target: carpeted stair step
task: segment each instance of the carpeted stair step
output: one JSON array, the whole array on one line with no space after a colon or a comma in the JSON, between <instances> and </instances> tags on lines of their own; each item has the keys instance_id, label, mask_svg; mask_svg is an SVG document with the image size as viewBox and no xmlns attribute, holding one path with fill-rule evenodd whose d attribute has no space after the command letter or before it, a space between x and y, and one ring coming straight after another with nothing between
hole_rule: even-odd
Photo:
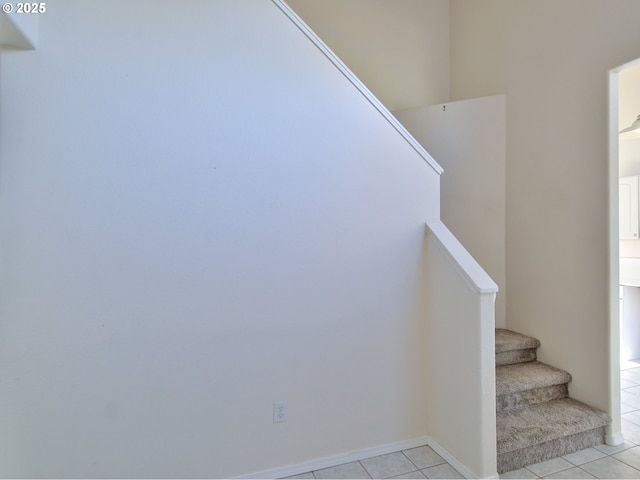
<instances>
[{"instance_id":1,"label":"carpeted stair step","mask_svg":"<svg viewBox=\"0 0 640 480\"><path fill-rule=\"evenodd\" d=\"M568 384L571 380L571 375L567 372L540 362L529 362L496 367L496 407L497 411L523 407L551 400L566 398L568 394Z\"/></svg>"},{"instance_id":2,"label":"carpeted stair step","mask_svg":"<svg viewBox=\"0 0 640 480\"><path fill-rule=\"evenodd\" d=\"M540 345L540 340L505 329L496 329L495 351L496 355L496 366L498 366L535 361L537 359L536 350Z\"/></svg>"},{"instance_id":3,"label":"carpeted stair step","mask_svg":"<svg viewBox=\"0 0 640 480\"><path fill-rule=\"evenodd\" d=\"M604 439L604 429L610 420L607 414L570 398L553 400L517 409L508 409L497 412L497 431L498 473L505 473L522 467L568 454L603 443Z\"/></svg>"}]
</instances>

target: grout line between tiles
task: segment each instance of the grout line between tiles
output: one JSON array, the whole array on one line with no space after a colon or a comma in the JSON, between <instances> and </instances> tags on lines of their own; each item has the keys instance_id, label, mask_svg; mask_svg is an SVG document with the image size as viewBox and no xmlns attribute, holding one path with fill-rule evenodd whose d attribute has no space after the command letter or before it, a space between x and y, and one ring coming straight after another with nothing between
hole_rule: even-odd
<instances>
[{"instance_id":1,"label":"grout line between tiles","mask_svg":"<svg viewBox=\"0 0 640 480\"><path fill-rule=\"evenodd\" d=\"M401 452L406 459L415 467L417 471L420 471L419 467L408 457L404 451L401 451ZM411 472L406 472L409 473Z\"/></svg>"},{"instance_id":2,"label":"grout line between tiles","mask_svg":"<svg viewBox=\"0 0 640 480\"><path fill-rule=\"evenodd\" d=\"M373 478L372 474L368 471L365 465L360 461L358 461L358 462L362 468L363 468L367 475L368 475L369 479L373 479ZM376 457L371 457L374 458Z\"/></svg>"}]
</instances>

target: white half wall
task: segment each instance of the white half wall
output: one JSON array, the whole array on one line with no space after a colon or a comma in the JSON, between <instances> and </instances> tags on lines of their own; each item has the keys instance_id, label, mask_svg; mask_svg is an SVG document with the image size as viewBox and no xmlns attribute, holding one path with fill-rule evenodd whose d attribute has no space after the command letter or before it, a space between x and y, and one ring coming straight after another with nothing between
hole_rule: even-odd
<instances>
[{"instance_id":1,"label":"white half wall","mask_svg":"<svg viewBox=\"0 0 640 480\"><path fill-rule=\"evenodd\" d=\"M506 328L507 285L506 280L506 171L506 100L503 95L493 96L397 111L393 113L412 134L437 160L444 169L444 173L441 177L441 219L476 260L499 286L495 307L497 327Z\"/></svg>"},{"instance_id":2,"label":"white half wall","mask_svg":"<svg viewBox=\"0 0 640 480\"><path fill-rule=\"evenodd\" d=\"M497 478L495 366L495 302L497 286L442 222L428 222L426 230L425 255L427 281L425 291L428 314L427 356L428 360L428 385L429 401L426 405L429 435L465 468L466 478Z\"/></svg>"},{"instance_id":3,"label":"white half wall","mask_svg":"<svg viewBox=\"0 0 640 480\"><path fill-rule=\"evenodd\" d=\"M270 0L187 1L180 4L147 0L81 2L60 0L39 19L39 48L34 51L1 53L0 98L0 476L18 478L228 478L407 441L427 435L423 282L424 222L439 219L439 176L384 118ZM287 422L272 424L272 404L287 401Z\"/></svg>"}]
</instances>

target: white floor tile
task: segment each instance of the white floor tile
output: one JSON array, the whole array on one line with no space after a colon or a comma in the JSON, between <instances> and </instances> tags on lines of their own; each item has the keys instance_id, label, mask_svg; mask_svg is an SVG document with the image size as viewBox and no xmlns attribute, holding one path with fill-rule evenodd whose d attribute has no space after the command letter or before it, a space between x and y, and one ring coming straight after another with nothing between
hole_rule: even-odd
<instances>
[{"instance_id":1,"label":"white floor tile","mask_svg":"<svg viewBox=\"0 0 640 480\"><path fill-rule=\"evenodd\" d=\"M635 408L640 409L640 396L634 394L629 391L633 389L627 389L621 391L621 402L627 405ZM633 387L634 389L639 387Z\"/></svg>"},{"instance_id":2,"label":"white floor tile","mask_svg":"<svg viewBox=\"0 0 640 480\"><path fill-rule=\"evenodd\" d=\"M520 469L504 473L499 475L499 479L537 479L538 477L530 471L525 468Z\"/></svg>"},{"instance_id":3,"label":"white floor tile","mask_svg":"<svg viewBox=\"0 0 640 480\"><path fill-rule=\"evenodd\" d=\"M528 470L541 477L547 476L563 470L566 470L573 467L574 465L563 458L556 458L528 466L527 467Z\"/></svg>"},{"instance_id":4,"label":"white floor tile","mask_svg":"<svg viewBox=\"0 0 640 480\"><path fill-rule=\"evenodd\" d=\"M634 373L634 372L630 370L625 370L627 371L621 371L621 379L622 379L633 382L639 385L640 385L640 373Z\"/></svg>"},{"instance_id":5,"label":"white floor tile","mask_svg":"<svg viewBox=\"0 0 640 480\"><path fill-rule=\"evenodd\" d=\"M449 464L443 464L431 467L423 470L422 471L428 479L462 479L465 477L462 475Z\"/></svg>"},{"instance_id":6,"label":"white floor tile","mask_svg":"<svg viewBox=\"0 0 640 480\"><path fill-rule=\"evenodd\" d=\"M592 479L596 478L580 468L581 467L573 467L573 468L566 470L561 471L543 478L548 479Z\"/></svg>"},{"instance_id":7,"label":"white floor tile","mask_svg":"<svg viewBox=\"0 0 640 480\"><path fill-rule=\"evenodd\" d=\"M426 477L419 471L416 471L412 472L394 477L391 478L395 479L425 479Z\"/></svg>"},{"instance_id":8,"label":"white floor tile","mask_svg":"<svg viewBox=\"0 0 640 480\"><path fill-rule=\"evenodd\" d=\"M634 447L613 455L613 457L623 462L628 465L640 470L640 447Z\"/></svg>"},{"instance_id":9,"label":"white floor tile","mask_svg":"<svg viewBox=\"0 0 640 480\"><path fill-rule=\"evenodd\" d=\"M623 436L625 440L636 445L640 444L640 426L626 420L622 419L621 424Z\"/></svg>"},{"instance_id":10,"label":"white floor tile","mask_svg":"<svg viewBox=\"0 0 640 480\"><path fill-rule=\"evenodd\" d=\"M605 457L582 465L580 468L599 479L636 479L640 478L640 471L612 457Z\"/></svg>"},{"instance_id":11,"label":"white floor tile","mask_svg":"<svg viewBox=\"0 0 640 480\"><path fill-rule=\"evenodd\" d=\"M602 458L606 456L606 454L594 448L589 448L562 457L574 465L578 466L582 464Z\"/></svg>"},{"instance_id":12,"label":"white floor tile","mask_svg":"<svg viewBox=\"0 0 640 480\"><path fill-rule=\"evenodd\" d=\"M422 469L441 464L447 462L429 446L423 446L403 451L404 454L415 464L417 468Z\"/></svg>"},{"instance_id":13,"label":"white floor tile","mask_svg":"<svg viewBox=\"0 0 640 480\"><path fill-rule=\"evenodd\" d=\"M372 478L388 478L411 472L417 470L417 467L401 452L397 452L371 458L360 461Z\"/></svg>"},{"instance_id":14,"label":"white floor tile","mask_svg":"<svg viewBox=\"0 0 640 480\"><path fill-rule=\"evenodd\" d=\"M359 462L353 462L320 470L314 471L313 474L317 479L368 479L371 477Z\"/></svg>"},{"instance_id":15,"label":"white floor tile","mask_svg":"<svg viewBox=\"0 0 640 480\"><path fill-rule=\"evenodd\" d=\"M624 444L617 446L612 446L604 444L595 446L594 448L606 454L607 455L611 455L625 450L631 448L632 448L636 445L632 443L625 440Z\"/></svg>"},{"instance_id":16,"label":"white floor tile","mask_svg":"<svg viewBox=\"0 0 640 480\"><path fill-rule=\"evenodd\" d=\"M635 411L627 413L626 413L622 415L622 419L626 420L637 425L640 425L640 411Z\"/></svg>"},{"instance_id":17,"label":"white floor tile","mask_svg":"<svg viewBox=\"0 0 640 480\"><path fill-rule=\"evenodd\" d=\"M640 364L638 360L621 360L621 370L629 370L636 369L640 367Z\"/></svg>"},{"instance_id":18,"label":"white floor tile","mask_svg":"<svg viewBox=\"0 0 640 480\"><path fill-rule=\"evenodd\" d=\"M640 385L638 385L636 386L630 387L625 389L624 392L627 393L634 394L632 395L640 396Z\"/></svg>"}]
</instances>

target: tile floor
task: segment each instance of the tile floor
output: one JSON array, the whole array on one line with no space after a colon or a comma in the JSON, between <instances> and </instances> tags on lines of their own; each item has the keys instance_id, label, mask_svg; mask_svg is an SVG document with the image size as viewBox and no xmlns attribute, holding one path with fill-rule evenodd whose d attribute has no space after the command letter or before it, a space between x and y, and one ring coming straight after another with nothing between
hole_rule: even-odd
<instances>
[{"instance_id":1,"label":"tile floor","mask_svg":"<svg viewBox=\"0 0 640 480\"><path fill-rule=\"evenodd\" d=\"M640 479L640 361L626 362L622 367L621 373L622 429L626 444L616 447L603 445L583 450L573 454L540 463L500 475L502 479L538 479L542 478L559 479L570 479L574 478L587 479ZM345 464L292 477L302 479L363 479L394 478L417 479L429 478L438 479L465 478L428 446L415 448Z\"/></svg>"},{"instance_id":2,"label":"tile floor","mask_svg":"<svg viewBox=\"0 0 640 480\"><path fill-rule=\"evenodd\" d=\"M441 479L460 479L464 477L428 446L419 447L357 461L288 478L303 479L381 479L387 478L422 479L426 478Z\"/></svg>"}]
</instances>

